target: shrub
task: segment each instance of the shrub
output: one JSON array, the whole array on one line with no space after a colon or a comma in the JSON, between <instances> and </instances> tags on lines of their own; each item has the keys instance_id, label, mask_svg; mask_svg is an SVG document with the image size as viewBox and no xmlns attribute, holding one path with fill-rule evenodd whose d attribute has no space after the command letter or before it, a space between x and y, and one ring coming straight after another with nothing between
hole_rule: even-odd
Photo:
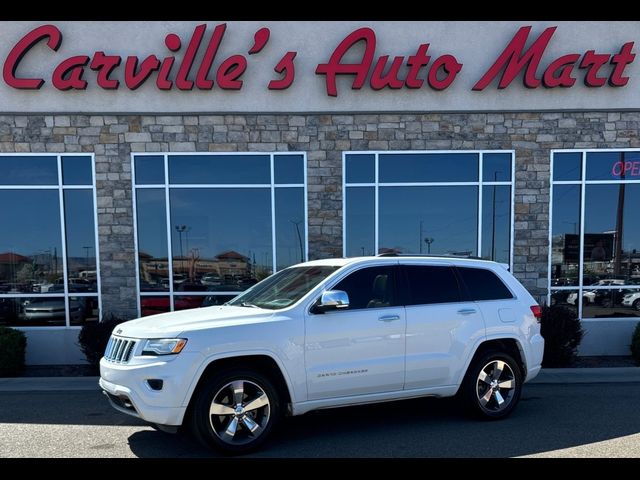
<instances>
[{"instance_id":1,"label":"shrub","mask_svg":"<svg viewBox=\"0 0 640 480\"><path fill-rule=\"evenodd\" d=\"M636 326L632 336L631 344L630 346L632 355L636 362L640 363L640 322Z\"/></svg>"},{"instance_id":2,"label":"shrub","mask_svg":"<svg viewBox=\"0 0 640 480\"><path fill-rule=\"evenodd\" d=\"M87 360L92 366L97 367L101 358L104 354L108 341L115 326L127 320L125 320L112 314L98 323L88 323L82 326L78 339L78 343Z\"/></svg>"},{"instance_id":3,"label":"shrub","mask_svg":"<svg viewBox=\"0 0 640 480\"><path fill-rule=\"evenodd\" d=\"M6 327L0 326L0 377L11 376L15 376L21 373L24 368L25 362L25 354L27 341L25 334L21 331Z\"/></svg>"},{"instance_id":4,"label":"shrub","mask_svg":"<svg viewBox=\"0 0 640 480\"><path fill-rule=\"evenodd\" d=\"M553 306L544 306L542 310L541 327L541 333L545 340L544 355L542 365L544 367L563 367L571 365L577 356L577 350L584 335L581 324L574 309L563 305L555 305Z\"/></svg>"}]
</instances>

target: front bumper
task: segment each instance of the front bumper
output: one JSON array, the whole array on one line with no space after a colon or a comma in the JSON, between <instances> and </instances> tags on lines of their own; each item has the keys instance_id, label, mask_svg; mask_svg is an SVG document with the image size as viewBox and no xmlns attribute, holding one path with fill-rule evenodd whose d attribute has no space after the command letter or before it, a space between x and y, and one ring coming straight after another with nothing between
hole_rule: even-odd
<instances>
[{"instance_id":1,"label":"front bumper","mask_svg":"<svg viewBox=\"0 0 640 480\"><path fill-rule=\"evenodd\" d=\"M99 385L107 395L112 406L120 412L135 416L152 423L177 426L182 424L189 400L188 393L197 370L201 364L202 358L199 353L184 353L164 359L160 357L149 359L149 363L115 364L107 361L103 358L100 362L100 376ZM164 382L161 390L153 390L145 380L150 379L160 379Z\"/></svg>"}]
</instances>

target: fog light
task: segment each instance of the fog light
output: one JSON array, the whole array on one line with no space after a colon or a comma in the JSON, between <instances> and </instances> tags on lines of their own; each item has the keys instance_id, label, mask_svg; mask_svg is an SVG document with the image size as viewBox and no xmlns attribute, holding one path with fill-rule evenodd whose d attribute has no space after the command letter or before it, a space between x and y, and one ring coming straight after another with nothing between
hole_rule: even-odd
<instances>
[{"instance_id":1,"label":"fog light","mask_svg":"<svg viewBox=\"0 0 640 480\"><path fill-rule=\"evenodd\" d=\"M152 390L156 390L157 391L162 389L163 387L163 380L161 379L147 379L146 381L148 385Z\"/></svg>"}]
</instances>

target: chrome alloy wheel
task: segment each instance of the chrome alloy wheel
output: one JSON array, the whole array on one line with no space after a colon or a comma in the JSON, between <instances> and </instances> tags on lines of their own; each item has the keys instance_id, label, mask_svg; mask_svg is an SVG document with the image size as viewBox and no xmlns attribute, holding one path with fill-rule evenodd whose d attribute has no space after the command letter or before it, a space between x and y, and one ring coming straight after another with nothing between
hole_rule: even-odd
<instances>
[{"instance_id":1,"label":"chrome alloy wheel","mask_svg":"<svg viewBox=\"0 0 640 480\"><path fill-rule=\"evenodd\" d=\"M242 445L253 442L260 436L270 419L271 410L268 396L259 385L251 381L239 379L228 383L221 388L214 396L209 409L209 416L210 424L215 434L224 442L231 445Z\"/></svg>"},{"instance_id":2,"label":"chrome alloy wheel","mask_svg":"<svg viewBox=\"0 0 640 480\"><path fill-rule=\"evenodd\" d=\"M516 379L514 373L509 364L502 360L492 360L481 369L478 376L476 384L476 393L479 404L483 410L490 412L499 412L507 408L510 404L516 392Z\"/></svg>"}]
</instances>

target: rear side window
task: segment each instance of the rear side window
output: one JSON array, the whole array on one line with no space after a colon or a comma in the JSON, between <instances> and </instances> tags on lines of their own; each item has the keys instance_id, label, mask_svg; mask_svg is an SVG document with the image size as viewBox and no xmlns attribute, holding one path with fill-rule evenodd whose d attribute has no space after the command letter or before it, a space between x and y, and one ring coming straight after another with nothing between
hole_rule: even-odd
<instances>
[{"instance_id":1,"label":"rear side window","mask_svg":"<svg viewBox=\"0 0 640 480\"><path fill-rule=\"evenodd\" d=\"M499 277L493 271L486 269L458 267L458 271L469 292L471 299L475 301L488 300L509 299L514 298L512 294Z\"/></svg>"},{"instance_id":2,"label":"rear side window","mask_svg":"<svg viewBox=\"0 0 640 480\"><path fill-rule=\"evenodd\" d=\"M406 305L418 305L444 303L460 302L460 293L458 283L452 268L445 266L429 266L407 265L403 267L405 271L408 284L409 294Z\"/></svg>"}]
</instances>

